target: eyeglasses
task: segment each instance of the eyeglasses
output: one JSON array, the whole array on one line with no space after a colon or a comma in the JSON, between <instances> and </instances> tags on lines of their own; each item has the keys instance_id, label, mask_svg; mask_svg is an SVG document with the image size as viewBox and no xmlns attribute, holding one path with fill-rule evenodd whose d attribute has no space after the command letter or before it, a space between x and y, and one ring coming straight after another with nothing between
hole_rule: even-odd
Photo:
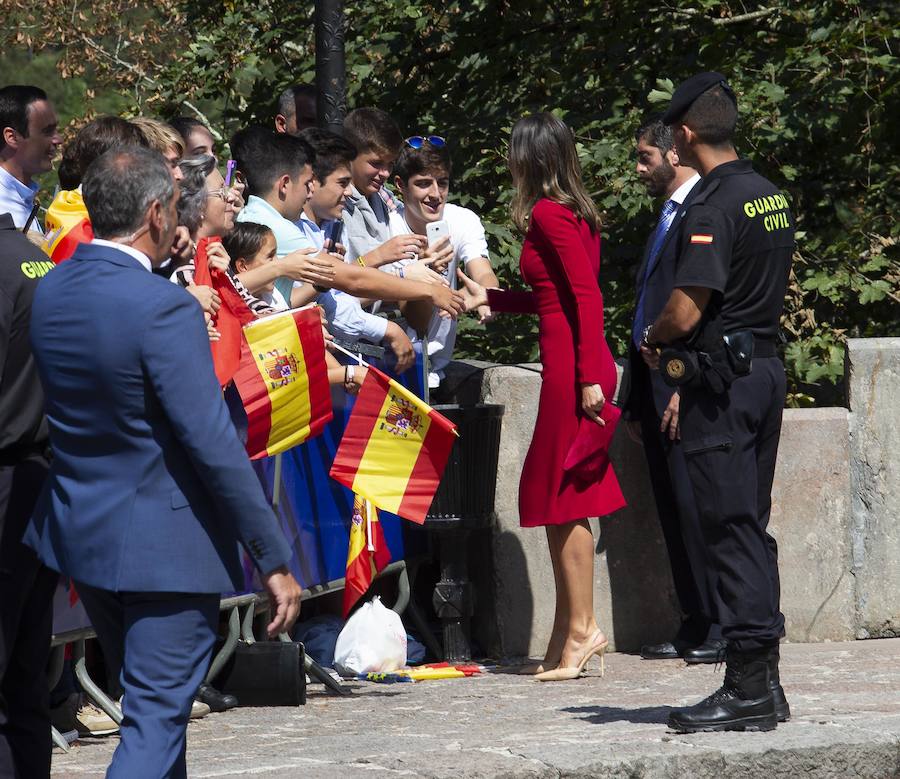
<instances>
[{"instance_id":1,"label":"eyeglasses","mask_svg":"<svg viewBox=\"0 0 900 779\"><path fill-rule=\"evenodd\" d=\"M207 197L212 197L219 198L227 202L229 199L230 189L225 187L217 189L208 191L206 194Z\"/></svg>"},{"instance_id":2,"label":"eyeglasses","mask_svg":"<svg viewBox=\"0 0 900 779\"><path fill-rule=\"evenodd\" d=\"M436 148L441 148L447 145L446 139L440 136L434 135L425 136L417 135L405 139L405 143L415 150L419 150L427 143Z\"/></svg>"}]
</instances>

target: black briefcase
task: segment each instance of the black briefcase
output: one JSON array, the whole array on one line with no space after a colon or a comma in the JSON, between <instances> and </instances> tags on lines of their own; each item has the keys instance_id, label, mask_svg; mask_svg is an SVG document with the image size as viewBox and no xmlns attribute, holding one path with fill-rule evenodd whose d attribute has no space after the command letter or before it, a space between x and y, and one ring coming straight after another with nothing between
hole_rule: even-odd
<instances>
[{"instance_id":1,"label":"black briefcase","mask_svg":"<svg viewBox=\"0 0 900 779\"><path fill-rule=\"evenodd\" d=\"M305 656L303 644L299 642L265 641L250 643L239 641L235 652L213 681L214 686L221 692L237 696L240 706L298 706L306 703L306 675L304 666Z\"/></svg>"}]
</instances>

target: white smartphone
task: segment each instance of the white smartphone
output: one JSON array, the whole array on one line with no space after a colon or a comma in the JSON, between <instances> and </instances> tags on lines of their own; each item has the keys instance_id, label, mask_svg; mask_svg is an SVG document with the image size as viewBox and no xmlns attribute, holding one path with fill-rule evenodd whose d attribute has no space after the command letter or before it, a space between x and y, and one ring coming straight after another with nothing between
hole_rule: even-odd
<instances>
[{"instance_id":1,"label":"white smartphone","mask_svg":"<svg viewBox=\"0 0 900 779\"><path fill-rule=\"evenodd\" d=\"M445 220L438 220L440 221L426 223L426 235L429 247L433 246L443 238L445 237L449 237L449 226Z\"/></svg>"}]
</instances>

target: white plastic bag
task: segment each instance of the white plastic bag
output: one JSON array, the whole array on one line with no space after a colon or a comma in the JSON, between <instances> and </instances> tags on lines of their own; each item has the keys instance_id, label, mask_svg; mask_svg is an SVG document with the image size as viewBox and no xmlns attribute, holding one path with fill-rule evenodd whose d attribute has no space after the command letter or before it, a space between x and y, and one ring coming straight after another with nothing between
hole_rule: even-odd
<instances>
[{"instance_id":1,"label":"white plastic bag","mask_svg":"<svg viewBox=\"0 0 900 779\"><path fill-rule=\"evenodd\" d=\"M405 666L407 657L407 642L406 633L399 615L382 605L381 598L377 596L356 611L349 619L339 635L336 643L334 661L336 670L344 676L354 677L360 673L393 671Z\"/></svg>"}]
</instances>

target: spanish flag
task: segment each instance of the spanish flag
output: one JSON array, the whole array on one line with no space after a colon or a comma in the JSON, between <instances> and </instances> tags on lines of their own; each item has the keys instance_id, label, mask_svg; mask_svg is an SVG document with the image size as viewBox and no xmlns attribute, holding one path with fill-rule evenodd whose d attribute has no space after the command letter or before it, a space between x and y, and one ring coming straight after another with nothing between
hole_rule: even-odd
<instances>
[{"instance_id":1,"label":"spanish flag","mask_svg":"<svg viewBox=\"0 0 900 779\"><path fill-rule=\"evenodd\" d=\"M456 433L456 426L405 388L376 369L370 366L337 451L330 473L333 478L369 500L377 507L418 523L423 523L446 465Z\"/></svg>"},{"instance_id":2,"label":"spanish flag","mask_svg":"<svg viewBox=\"0 0 900 779\"><path fill-rule=\"evenodd\" d=\"M385 540L377 509L368 501L360 495L354 495L354 500L350 531L343 604L343 615L345 619L355 604L368 590L377 574L389 564L391 559L391 552Z\"/></svg>"},{"instance_id":3,"label":"spanish flag","mask_svg":"<svg viewBox=\"0 0 900 779\"><path fill-rule=\"evenodd\" d=\"M45 236L42 247L54 263L58 264L71 257L79 243L90 242L94 237L88 213L80 191L76 190L63 190L58 192L48 209L45 219Z\"/></svg>"},{"instance_id":4,"label":"spanish flag","mask_svg":"<svg viewBox=\"0 0 900 779\"><path fill-rule=\"evenodd\" d=\"M242 326L254 321L256 317L235 288L228 274L217 268L210 268L208 260L207 251L209 243L220 242L220 238L213 236L201 238L198 242L195 253L193 283L199 286L205 285L214 289L220 296L221 304L213 322L220 335L220 340L210 342L215 371L222 387L226 387L232 380L239 367L243 340Z\"/></svg>"},{"instance_id":5,"label":"spanish flag","mask_svg":"<svg viewBox=\"0 0 900 779\"><path fill-rule=\"evenodd\" d=\"M244 327L240 363L234 379L248 417L248 437L246 448L251 459L274 455L295 446L320 433L332 417L332 404L325 360L321 320L317 307L284 312L260 319Z\"/></svg>"}]
</instances>

